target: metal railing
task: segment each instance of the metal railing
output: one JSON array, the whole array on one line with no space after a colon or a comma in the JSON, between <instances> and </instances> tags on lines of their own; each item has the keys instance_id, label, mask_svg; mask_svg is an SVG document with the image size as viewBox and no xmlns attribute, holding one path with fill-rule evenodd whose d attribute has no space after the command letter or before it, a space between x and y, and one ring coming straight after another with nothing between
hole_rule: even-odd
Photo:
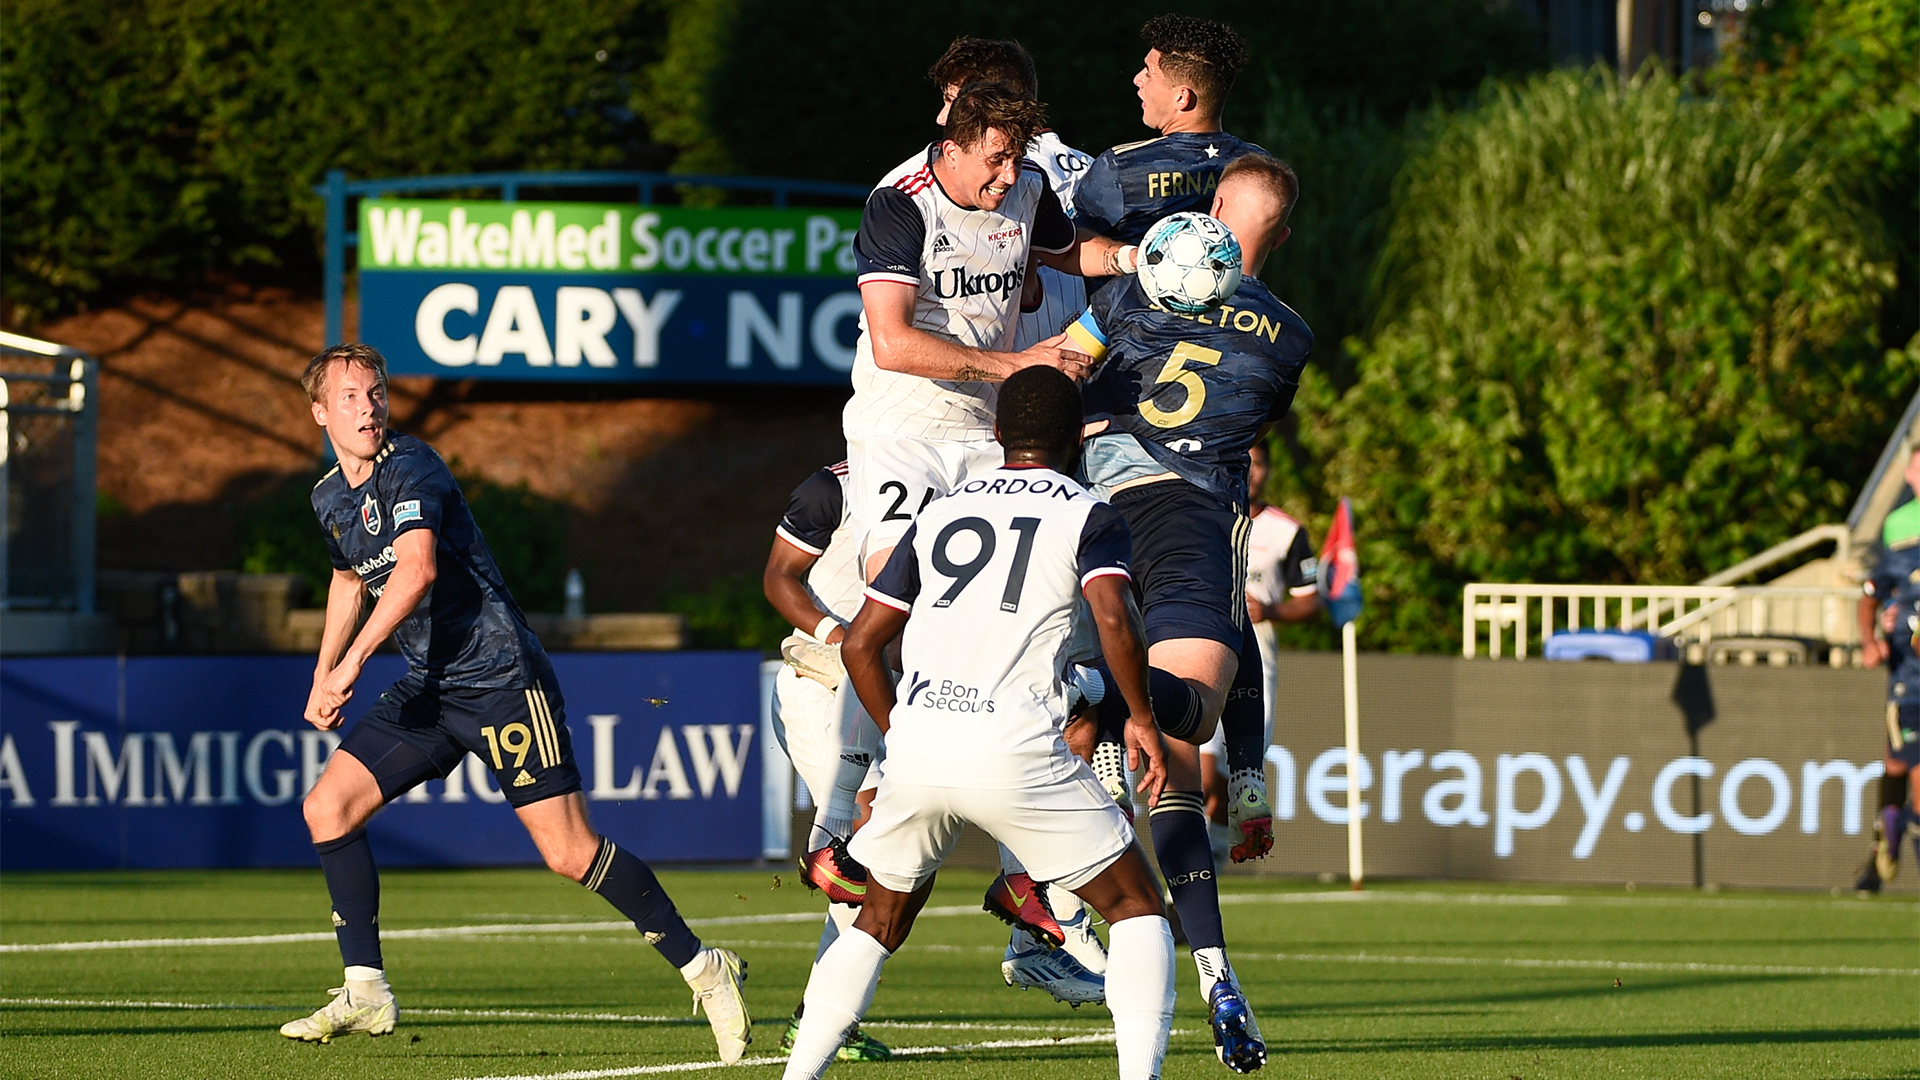
<instances>
[{"instance_id":1,"label":"metal railing","mask_svg":"<svg viewBox=\"0 0 1920 1080\"><path fill-rule=\"evenodd\" d=\"M765 193L776 207L786 207L793 195L864 201L871 188L834 182L759 177L620 171L511 172L404 177L350 181L343 170L329 170L323 183L312 189L325 200L325 344L340 344L344 330L344 283L348 248L358 248L359 232L348 229L348 200L368 196L433 193L479 189L497 189L500 201L516 202L522 188L543 189L588 188L609 189L632 188L641 204L653 204L657 190L663 187L707 188Z\"/></svg>"},{"instance_id":2,"label":"metal railing","mask_svg":"<svg viewBox=\"0 0 1920 1080\"><path fill-rule=\"evenodd\" d=\"M1509 654L1524 659L1558 630L1605 629L1643 631L1672 639L1683 648L1708 645L1717 637L1768 637L1812 640L1849 649L1860 645L1854 614L1859 592L1852 588L1805 586L1735 586L1721 585L1661 586L1549 585L1473 583L1464 590L1463 655L1472 659L1483 650L1494 659Z\"/></svg>"},{"instance_id":3,"label":"metal railing","mask_svg":"<svg viewBox=\"0 0 1920 1080\"><path fill-rule=\"evenodd\" d=\"M94 607L96 522L97 360L77 350L34 338L0 332L0 609L58 609L89 613Z\"/></svg>"}]
</instances>

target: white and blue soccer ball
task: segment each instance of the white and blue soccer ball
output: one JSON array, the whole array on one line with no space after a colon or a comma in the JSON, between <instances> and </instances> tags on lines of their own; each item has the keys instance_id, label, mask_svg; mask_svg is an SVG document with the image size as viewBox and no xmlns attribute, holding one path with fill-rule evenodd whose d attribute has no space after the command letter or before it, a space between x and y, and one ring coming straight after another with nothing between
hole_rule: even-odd
<instances>
[{"instance_id":1,"label":"white and blue soccer ball","mask_svg":"<svg viewBox=\"0 0 1920 1080\"><path fill-rule=\"evenodd\" d=\"M1219 220L1200 212L1179 212L1159 220L1146 233L1140 245L1138 277L1149 300L1162 309L1191 316L1216 308L1234 294L1241 278L1243 252L1231 231Z\"/></svg>"}]
</instances>

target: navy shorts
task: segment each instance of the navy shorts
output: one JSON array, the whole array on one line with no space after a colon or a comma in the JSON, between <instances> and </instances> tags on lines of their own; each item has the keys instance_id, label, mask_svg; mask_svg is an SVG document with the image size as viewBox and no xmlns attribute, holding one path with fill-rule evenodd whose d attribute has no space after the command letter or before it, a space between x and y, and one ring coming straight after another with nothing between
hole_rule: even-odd
<instances>
[{"instance_id":1,"label":"navy shorts","mask_svg":"<svg viewBox=\"0 0 1920 1080\"><path fill-rule=\"evenodd\" d=\"M1887 707L1888 757L1902 762L1912 769L1920 766L1920 705L1889 702Z\"/></svg>"},{"instance_id":2,"label":"navy shorts","mask_svg":"<svg viewBox=\"0 0 1920 1080\"><path fill-rule=\"evenodd\" d=\"M1226 501L1182 480L1164 480L1117 492L1110 501L1126 520L1133 542L1132 574L1141 602L1149 646L1170 639L1197 638L1216 640L1238 653L1242 646L1247 615L1245 593L1249 519Z\"/></svg>"},{"instance_id":3,"label":"navy shorts","mask_svg":"<svg viewBox=\"0 0 1920 1080\"><path fill-rule=\"evenodd\" d=\"M439 688L408 675L383 692L372 708L346 733L339 747L363 763L376 779L387 802L427 780L446 777L471 752L491 769L509 804L518 807L582 789L581 778L573 756L560 693L553 684L513 689Z\"/></svg>"}]
</instances>

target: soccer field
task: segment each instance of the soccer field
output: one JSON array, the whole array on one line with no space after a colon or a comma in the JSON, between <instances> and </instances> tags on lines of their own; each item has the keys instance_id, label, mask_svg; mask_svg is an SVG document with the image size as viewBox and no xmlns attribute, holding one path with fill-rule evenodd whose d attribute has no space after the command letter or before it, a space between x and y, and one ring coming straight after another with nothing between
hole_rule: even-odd
<instances>
[{"instance_id":1,"label":"soccer field","mask_svg":"<svg viewBox=\"0 0 1920 1080\"><path fill-rule=\"evenodd\" d=\"M1223 907L1238 969L1269 1040L1269 1077L1920 1077L1920 906L1907 899L1490 886L1466 883L1386 884L1357 895L1338 887L1237 878L1224 883ZM682 981L596 897L543 871L388 871L382 878L386 957L403 1012L395 1036L310 1046L279 1038L276 1025L318 1007L341 976L318 870L8 875L0 889L0 1072L11 1078L145 1077L582 1078L717 1070L705 1021L691 1018ZM1102 1008L1072 1009L1000 984L1001 926L976 910L987 875L958 870L945 874L912 939L886 969L867 1027L903 1053L890 1064L837 1064L829 1075L1082 1078L1114 1075L1110 1022ZM756 1040L741 1068L775 1076L781 1031L804 986L822 907L786 871L668 872L661 876L700 933L748 958ZM1165 1077L1222 1077L1182 949L1179 1004Z\"/></svg>"}]
</instances>

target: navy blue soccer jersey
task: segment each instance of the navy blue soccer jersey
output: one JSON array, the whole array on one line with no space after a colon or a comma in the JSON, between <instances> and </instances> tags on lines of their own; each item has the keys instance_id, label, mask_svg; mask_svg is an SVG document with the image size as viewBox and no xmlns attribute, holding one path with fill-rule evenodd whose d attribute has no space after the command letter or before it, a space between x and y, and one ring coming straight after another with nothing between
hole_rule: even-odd
<instances>
[{"instance_id":1,"label":"navy blue soccer jersey","mask_svg":"<svg viewBox=\"0 0 1920 1080\"><path fill-rule=\"evenodd\" d=\"M314 487L310 499L321 526L334 568L354 571L377 599L396 563L393 540L404 532L425 527L435 534L437 575L426 599L398 625L393 636L413 675L439 686L473 689L516 689L553 681L549 659L512 597L449 469L433 449L416 438L395 433L374 460L371 476L358 487L350 486L337 466Z\"/></svg>"},{"instance_id":2,"label":"navy blue soccer jersey","mask_svg":"<svg viewBox=\"0 0 1920 1080\"><path fill-rule=\"evenodd\" d=\"M1223 132L1181 133L1115 147L1099 154L1077 185L1073 195L1075 225L1122 243L1138 243L1153 223L1170 214L1186 211L1209 212L1221 172L1231 161L1251 153L1264 153L1263 148Z\"/></svg>"},{"instance_id":3,"label":"navy blue soccer jersey","mask_svg":"<svg viewBox=\"0 0 1920 1080\"><path fill-rule=\"evenodd\" d=\"M1291 404L1312 343L1312 333L1302 318L1274 296L1258 278L1244 278L1234 296L1217 310L1191 317L1151 307L1136 278L1129 277L1096 294L1082 320L1067 331L1080 350L1105 356L1082 392L1088 420L1108 419L1112 433L1132 436L1159 466L1241 508L1247 503L1248 451L1263 425L1284 416ZM1089 449L1089 469L1097 456Z\"/></svg>"}]
</instances>

